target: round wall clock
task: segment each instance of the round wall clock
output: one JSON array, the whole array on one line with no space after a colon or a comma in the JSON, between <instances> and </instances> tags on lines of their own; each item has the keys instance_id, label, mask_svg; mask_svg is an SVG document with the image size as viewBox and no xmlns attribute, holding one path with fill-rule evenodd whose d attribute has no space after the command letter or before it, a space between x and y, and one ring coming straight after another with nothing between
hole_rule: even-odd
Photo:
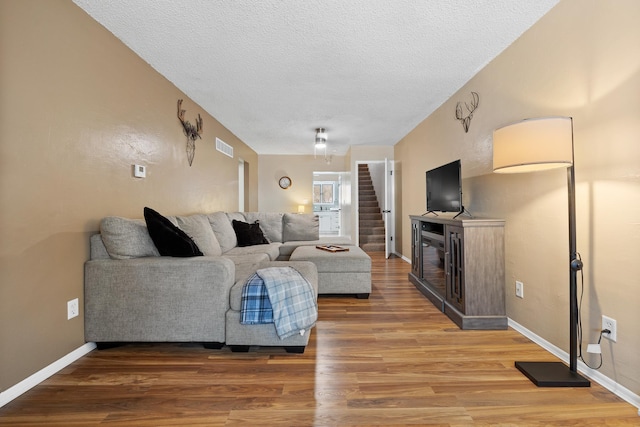
<instances>
[{"instance_id":1,"label":"round wall clock","mask_svg":"<svg viewBox=\"0 0 640 427\"><path fill-rule=\"evenodd\" d=\"M287 177L289 176L284 176L279 179L279 186L283 189L288 189L291 185L292 183L291 178Z\"/></svg>"}]
</instances>

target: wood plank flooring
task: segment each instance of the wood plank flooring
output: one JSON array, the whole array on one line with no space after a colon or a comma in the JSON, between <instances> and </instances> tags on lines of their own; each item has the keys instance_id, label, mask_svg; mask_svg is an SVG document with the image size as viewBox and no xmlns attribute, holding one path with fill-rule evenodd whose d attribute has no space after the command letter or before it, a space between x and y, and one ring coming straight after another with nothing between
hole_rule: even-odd
<instances>
[{"instance_id":1,"label":"wood plank flooring","mask_svg":"<svg viewBox=\"0 0 640 427\"><path fill-rule=\"evenodd\" d=\"M254 348L248 353L231 353L228 348L208 350L197 344L133 344L91 353L0 409L0 425L25 426L329 426L397 426L418 425L441 426L640 426L637 409L595 383L589 388L537 388L513 366L515 360L554 360L554 357L514 331L462 331L423 297L407 279L410 266L399 258L387 260L377 252L373 257L373 291L369 301L347 297L320 297L319 302L319 320L304 355L288 354L279 348Z\"/></svg>"}]
</instances>

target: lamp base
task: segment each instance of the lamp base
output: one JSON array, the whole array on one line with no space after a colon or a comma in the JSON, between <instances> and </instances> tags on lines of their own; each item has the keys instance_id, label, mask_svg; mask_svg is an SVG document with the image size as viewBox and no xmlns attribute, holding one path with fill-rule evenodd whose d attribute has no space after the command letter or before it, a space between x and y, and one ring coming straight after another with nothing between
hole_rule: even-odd
<instances>
[{"instance_id":1,"label":"lamp base","mask_svg":"<svg viewBox=\"0 0 640 427\"><path fill-rule=\"evenodd\" d=\"M583 377L579 374L570 370L568 366L561 362L520 362L516 361L514 366L534 383L537 387L590 387L590 381Z\"/></svg>"}]
</instances>

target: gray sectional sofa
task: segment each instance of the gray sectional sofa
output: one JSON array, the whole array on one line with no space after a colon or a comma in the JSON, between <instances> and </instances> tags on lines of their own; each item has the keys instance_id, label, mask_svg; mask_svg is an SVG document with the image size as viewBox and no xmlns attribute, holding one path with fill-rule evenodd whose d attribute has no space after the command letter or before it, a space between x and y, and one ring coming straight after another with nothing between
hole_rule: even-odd
<instances>
[{"instance_id":1,"label":"gray sectional sofa","mask_svg":"<svg viewBox=\"0 0 640 427\"><path fill-rule=\"evenodd\" d=\"M150 236L144 220L115 217L103 218L99 233L90 237L90 258L85 264L85 338L87 342L96 342L100 348L123 342L201 342L211 348L221 348L225 343L235 351L246 351L251 346L283 346L290 352L302 352L309 341L310 329L284 339L280 339L273 324L247 325L240 324L240 305L242 289L247 280L257 269L273 266L292 266L312 285L317 298L318 288L318 270L312 261L288 261L297 247L321 244L351 245L350 239L344 237L320 238L318 234L318 219L313 215L280 213L238 212L232 213L216 212L209 214L169 217L170 222L191 237L205 256L185 257L161 256ZM253 224L257 221L269 243L239 247L233 220Z\"/></svg>"}]
</instances>

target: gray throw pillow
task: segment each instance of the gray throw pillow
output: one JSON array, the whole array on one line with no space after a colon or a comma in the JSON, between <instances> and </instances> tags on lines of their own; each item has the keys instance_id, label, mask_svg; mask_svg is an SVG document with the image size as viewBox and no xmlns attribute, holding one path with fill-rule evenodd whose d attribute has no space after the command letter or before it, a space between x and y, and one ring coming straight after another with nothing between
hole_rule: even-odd
<instances>
[{"instance_id":1,"label":"gray throw pillow","mask_svg":"<svg viewBox=\"0 0 640 427\"><path fill-rule=\"evenodd\" d=\"M301 214L285 213L283 216L283 242L294 241L311 241L319 239L319 221L317 216L313 214Z\"/></svg>"},{"instance_id":2,"label":"gray throw pillow","mask_svg":"<svg viewBox=\"0 0 640 427\"><path fill-rule=\"evenodd\" d=\"M222 253L221 247L212 229L207 216L201 214L186 216L176 216L177 226L193 239L201 251L208 256L220 256Z\"/></svg>"},{"instance_id":3,"label":"gray throw pillow","mask_svg":"<svg viewBox=\"0 0 640 427\"><path fill-rule=\"evenodd\" d=\"M246 222L253 223L259 220L260 228L262 229L265 236L270 242L283 242L283 236L282 232L283 228L283 213L261 212L245 212Z\"/></svg>"},{"instance_id":4,"label":"gray throw pillow","mask_svg":"<svg viewBox=\"0 0 640 427\"><path fill-rule=\"evenodd\" d=\"M237 246L237 238L234 230L232 226L231 221L225 212L218 211L207 215L211 227L221 247L222 253L224 253L232 249Z\"/></svg>"},{"instance_id":5,"label":"gray throw pillow","mask_svg":"<svg viewBox=\"0 0 640 427\"><path fill-rule=\"evenodd\" d=\"M120 217L106 217L102 219L100 226L101 237L108 253L111 258L118 259L126 259L143 257L158 256L160 255L148 232L146 224L144 220L122 218Z\"/></svg>"}]
</instances>

